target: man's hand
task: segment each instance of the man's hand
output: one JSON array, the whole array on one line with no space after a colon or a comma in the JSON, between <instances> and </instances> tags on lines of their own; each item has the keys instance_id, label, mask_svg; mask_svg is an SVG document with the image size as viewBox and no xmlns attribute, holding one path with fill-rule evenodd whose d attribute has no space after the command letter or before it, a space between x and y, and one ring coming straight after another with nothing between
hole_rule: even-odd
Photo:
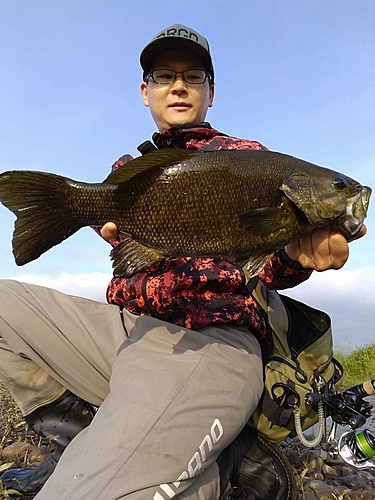
<instances>
[{"instance_id":1,"label":"man's hand","mask_svg":"<svg viewBox=\"0 0 375 500\"><path fill-rule=\"evenodd\" d=\"M112 240L117 238L120 234L116 225L112 222L107 222L101 229L101 234L104 239L108 241Z\"/></svg>"},{"instance_id":2,"label":"man's hand","mask_svg":"<svg viewBox=\"0 0 375 500\"><path fill-rule=\"evenodd\" d=\"M347 262L349 255L349 246L347 241L343 234L336 228L330 225L316 229L309 235L293 242L285 247L285 251L290 258L300 263L304 268L311 269L318 271L323 271L329 269L340 269ZM356 238L357 239L365 235L367 231L366 225L363 225Z\"/></svg>"}]
</instances>

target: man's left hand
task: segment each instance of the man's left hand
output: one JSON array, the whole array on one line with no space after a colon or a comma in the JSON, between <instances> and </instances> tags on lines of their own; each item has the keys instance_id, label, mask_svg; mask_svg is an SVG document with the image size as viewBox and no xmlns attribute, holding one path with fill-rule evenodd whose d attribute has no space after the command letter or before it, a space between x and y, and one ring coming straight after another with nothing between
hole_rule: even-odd
<instances>
[{"instance_id":1,"label":"man's left hand","mask_svg":"<svg viewBox=\"0 0 375 500\"><path fill-rule=\"evenodd\" d=\"M311 234L293 242L285 247L285 251L290 258L300 263L304 268L313 269L317 271L323 271L329 269L339 269L344 266L349 256L349 246L347 241L343 234L336 228L330 225L315 229ZM363 225L356 238L357 239L365 235L368 229Z\"/></svg>"},{"instance_id":2,"label":"man's left hand","mask_svg":"<svg viewBox=\"0 0 375 500\"><path fill-rule=\"evenodd\" d=\"M116 225L112 222L106 222L101 229L101 235L105 240L109 241L113 239L116 239L120 234Z\"/></svg>"}]
</instances>

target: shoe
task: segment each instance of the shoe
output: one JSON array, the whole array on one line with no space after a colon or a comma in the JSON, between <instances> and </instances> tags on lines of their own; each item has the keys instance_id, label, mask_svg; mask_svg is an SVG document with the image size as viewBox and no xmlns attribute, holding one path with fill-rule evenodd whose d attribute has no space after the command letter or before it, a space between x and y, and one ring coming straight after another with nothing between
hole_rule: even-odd
<instances>
[{"instance_id":1,"label":"shoe","mask_svg":"<svg viewBox=\"0 0 375 500\"><path fill-rule=\"evenodd\" d=\"M55 451L36 467L32 467L11 469L3 473L0 477L5 489L15 489L21 493L36 492L40 490L44 484L54 471L58 461L66 447L75 436L82 430L90 424L95 414L94 407L69 391L66 391L57 399L51 403L38 408L34 412L24 417L29 426L36 434L50 439L50 441L56 445Z\"/></svg>"},{"instance_id":2,"label":"shoe","mask_svg":"<svg viewBox=\"0 0 375 500\"><path fill-rule=\"evenodd\" d=\"M246 426L232 443L222 453L217 460L220 472L221 494L220 500L296 500L298 493L292 469L287 459L276 445L265 440L252 428Z\"/></svg>"},{"instance_id":3,"label":"shoe","mask_svg":"<svg viewBox=\"0 0 375 500\"><path fill-rule=\"evenodd\" d=\"M93 406L80 398L69 391L66 391L57 399L51 403L40 407L30 414L24 417L29 426L35 433L44 437L48 437L55 445L62 449L66 447L78 433L90 424L95 414L95 410Z\"/></svg>"}]
</instances>

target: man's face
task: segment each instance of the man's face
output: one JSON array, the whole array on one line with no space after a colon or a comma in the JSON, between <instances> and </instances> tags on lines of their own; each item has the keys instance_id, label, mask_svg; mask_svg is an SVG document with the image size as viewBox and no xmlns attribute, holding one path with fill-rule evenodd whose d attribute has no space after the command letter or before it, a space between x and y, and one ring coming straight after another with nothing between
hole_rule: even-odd
<instances>
[{"instance_id":1,"label":"man's face","mask_svg":"<svg viewBox=\"0 0 375 500\"><path fill-rule=\"evenodd\" d=\"M201 84L188 84L182 79L182 75L178 75L176 80L170 84L156 84L150 77L147 83L143 82L141 86L141 92L145 106L149 107L153 118L160 132L161 132L173 126L183 126L195 124L204 121L208 108L212 106L214 94L214 85L211 85L208 78ZM178 72L182 72L191 69L205 69L200 58L189 52L176 50L164 52L157 56L152 65L151 71L158 69L168 69Z\"/></svg>"}]
</instances>

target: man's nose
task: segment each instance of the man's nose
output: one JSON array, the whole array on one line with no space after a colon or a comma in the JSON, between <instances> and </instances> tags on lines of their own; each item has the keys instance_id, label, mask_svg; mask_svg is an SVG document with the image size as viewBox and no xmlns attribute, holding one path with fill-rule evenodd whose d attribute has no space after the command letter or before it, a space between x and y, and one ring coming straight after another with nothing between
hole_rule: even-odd
<instances>
[{"instance_id":1,"label":"man's nose","mask_svg":"<svg viewBox=\"0 0 375 500\"><path fill-rule=\"evenodd\" d=\"M181 73L177 73L175 81L173 82L172 89L174 91L182 91L186 90L187 86L185 81L184 81Z\"/></svg>"}]
</instances>

